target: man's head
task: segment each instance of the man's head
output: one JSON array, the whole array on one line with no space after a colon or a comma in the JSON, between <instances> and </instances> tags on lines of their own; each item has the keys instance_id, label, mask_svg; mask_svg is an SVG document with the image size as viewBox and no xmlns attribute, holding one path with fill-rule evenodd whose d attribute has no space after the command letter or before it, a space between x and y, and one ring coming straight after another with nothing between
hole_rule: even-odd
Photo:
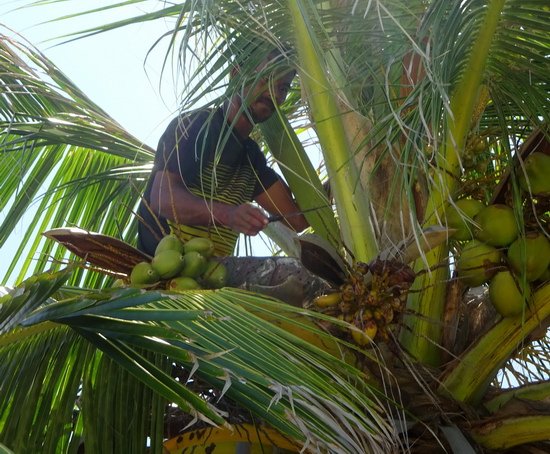
<instances>
[{"instance_id":1,"label":"man's head","mask_svg":"<svg viewBox=\"0 0 550 454\"><path fill-rule=\"evenodd\" d=\"M289 65L287 55L277 48L272 48L262 59L256 58L257 63L251 75L247 77L242 77L240 85L240 89L236 96L240 105L244 108L245 112L253 123L261 123L271 117L275 111L276 107L282 103L286 98L290 89L292 81L296 74L296 70ZM244 76L243 71L247 67L244 64L234 67L233 76L239 75ZM251 56L247 63L250 68Z\"/></svg>"}]
</instances>

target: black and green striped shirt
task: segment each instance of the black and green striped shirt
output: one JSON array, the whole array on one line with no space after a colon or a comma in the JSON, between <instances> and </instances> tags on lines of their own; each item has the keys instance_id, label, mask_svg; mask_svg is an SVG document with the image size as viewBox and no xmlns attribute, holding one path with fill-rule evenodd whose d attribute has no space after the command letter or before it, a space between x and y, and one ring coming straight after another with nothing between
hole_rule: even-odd
<instances>
[{"instance_id":1,"label":"black and green striped shirt","mask_svg":"<svg viewBox=\"0 0 550 454\"><path fill-rule=\"evenodd\" d=\"M177 225L150 210L151 187L156 171L164 170L181 175L182 181L190 193L209 201L216 201L237 205L251 201L277 181L278 177L274 170L267 166L266 160L257 143L249 138L241 140L229 127L222 109L214 110L203 109L175 118L170 124L160 139L155 158L153 170L138 212L140 219L138 230L138 247L151 256L164 232L174 231L184 240L194 237L207 237L214 241L217 255L231 255L233 251L239 234L221 225L201 226Z\"/></svg>"}]
</instances>

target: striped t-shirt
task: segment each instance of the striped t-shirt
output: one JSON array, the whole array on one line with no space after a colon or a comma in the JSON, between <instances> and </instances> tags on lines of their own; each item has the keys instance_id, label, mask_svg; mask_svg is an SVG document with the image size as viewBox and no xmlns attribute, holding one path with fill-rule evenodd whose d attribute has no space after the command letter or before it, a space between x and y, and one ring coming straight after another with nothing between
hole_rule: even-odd
<instances>
[{"instance_id":1,"label":"striped t-shirt","mask_svg":"<svg viewBox=\"0 0 550 454\"><path fill-rule=\"evenodd\" d=\"M170 124L160 139L155 158L153 170L138 212L140 219L138 227L138 247L151 256L164 232L173 231L184 240L194 237L209 237L216 245L216 255L232 255L239 233L221 225L201 226L192 226L176 224L155 213L150 212L150 203L151 187L156 171L162 170L181 175L182 182L189 192L208 201L216 201L236 205L249 202L276 182L278 177L274 170L267 166L266 160L257 143L249 138L243 140L231 131L222 109L214 110L203 109L177 117Z\"/></svg>"}]
</instances>

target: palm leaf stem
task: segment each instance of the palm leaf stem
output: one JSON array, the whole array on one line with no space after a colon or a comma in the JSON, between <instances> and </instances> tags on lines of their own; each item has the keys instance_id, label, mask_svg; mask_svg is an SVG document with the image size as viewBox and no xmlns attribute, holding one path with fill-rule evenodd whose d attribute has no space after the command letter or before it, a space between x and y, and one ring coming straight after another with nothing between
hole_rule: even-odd
<instances>
[{"instance_id":1,"label":"palm leaf stem","mask_svg":"<svg viewBox=\"0 0 550 454\"><path fill-rule=\"evenodd\" d=\"M480 402L487 388L496 375L498 371L511 356L529 334L540 325L540 321L550 316L550 284L546 284L534 294L531 306L525 313L514 317L505 317L484 335L463 355L457 363L453 363L442 380L439 389L441 393L449 395L457 401L476 404Z\"/></svg>"},{"instance_id":2,"label":"palm leaf stem","mask_svg":"<svg viewBox=\"0 0 550 454\"><path fill-rule=\"evenodd\" d=\"M309 158L303 146L287 118L279 113L260 125L261 130L273 156L279 164L282 172L292 191L301 210L307 210L327 206L323 209L308 212L304 214L309 223L313 228L315 233L321 236L339 250L341 241L337 222L328 199L324 191L318 175Z\"/></svg>"},{"instance_id":3,"label":"palm leaf stem","mask_svg":"<svg viewBox=\"0 0 550 454\"><path fill-rule=\"evenodd\" d=\"M470 53L458 83L452 94L447 115L447 131L445 145L439 149L436 155L437 165L434 178L435 184L427 201L425 226L441 222L446 201L453 196L459 180L460 166L460 159L470 127L492 42L505 4L505 0L494 0L489 3ZM417 262L416 269L426 266L434 270L413 284L413 289L421 292L412 292L407 305L408 309L419 316L413 318L407 317L409 330L402 330L401 341L406 349L421 362L432 365L439 365L441 360L441 351L439 346L442 334L441 325L444 310L448 269L437 265L446 262L449 252L447 244L436 249Z\"/></svg>"},{"instance_id":4,"label":"palm leaf stem","mask_svg":"<svg viewBox=\"0 0 550 454\"><path fill-rule=\"evenodd\" d=\"M44 322L22 329L15 330L2 334L0 338L0 348L6 347L11 344L15 344L21 342L26 338L32 337L40 334L45 333L50 331L58 325L53 322Z\"/></svg>"},{"instance_id":5,"label":"palm leaf stem","mask_svg":"<svg viewBox=\"0 0 550 454\"><path fill-rule=\"evenodd\" d=\"M260 296L235 290L187 292L182 294L117 289L91 294L48 305L28 315L24 323L41 323L49 319L69 325L96 346L100 348L121 366L165 397L185 408L192 408L200 419L212 420L218 414L216 410L182 391L181 386L137 350L145 349L155 356L166 356L183 364L214 386L241 403L284 433L296 439L308 439L315 444L347 447L351 450L368 452L367 446L381 446L393 439L392 430L380 416L383 407L378 401L379 395L364 378L361 372L342 362L338 373L330 368L336 359L331 354L320 355L317 348L312 349L295 337L248 313L237 302L255 305ZM128 319L138 311L150 311L156 321L149 321L140 313L140 323ZM335 407L330 410L335 421L319 420L328 409L329 404ZM336 422L344 427L359 424L362 428L341 432ZM130 312L117 319L112 316L125 310ZM338 404L329 403L338 394ZM253 344L248 333L255 333ZM177 309L188 314L176 314ZM109 405L98 401L97 406Z\"/></svg>"},{"instance_id":6,"label":"palm leaf stem","mask_svg":"<svg viewBox=\"0 0 550 454\"><path fill-rule=\"evenodd\" d=\"M25 318L28 313L46 302L51 295L60 288L67 279L72 271L71 267L56 273L50 273L31 277L20 285L18 289L8 294L3 296L0 300L2 310L0 312L0 334L3 335L10 332L15 327Z\"/></svg>"},{"instance_id":7,"label":"palm leaf stem","mask_svg":"<svg viewBox=\"0 0 550 454\"><path fill-rule=\"evenodd\" d=\"M508 402L513 399L519 399L531 401L550 401L550 382L541 382L522 386L518 388L514 388L502 391L498 395L483 403L484 407L488 409L492 413L496 412Z\"/></svg>"},{"instance_id":8,"label":"palm leaf stem","mask_svg":"<svg viewBox=\"0 0 550 454\"><path fill-rule=\"evenodd\" d=\"M350 148L342 122L341 114L325 70L322 65L323 56L314 46L311 36L314 32L308 21L308 14L304 2L289 0L288 5L294 26L295 40L301 65L300 72L302 84L306 92L322 150L337 206L343 241L355 260L369 262L378 254L378 247L370 216L370 205L367 192L361 187L358 170L350 154Z\"/></svg>"},{"instance_id":9,"label":"palm leaf stem","mask_svg":"<svg viewBox=\"0 0 550 454\"><path fill-rule=\"evenodd\" d=\"M517 416L494 420L489 421L473 429L470 434L475 441L485 448L495 450L507 450L519 445L541 441L547 441L550 430L550 416L546 415L530 415L526 416Z\"/></svg>"}]
</instances>

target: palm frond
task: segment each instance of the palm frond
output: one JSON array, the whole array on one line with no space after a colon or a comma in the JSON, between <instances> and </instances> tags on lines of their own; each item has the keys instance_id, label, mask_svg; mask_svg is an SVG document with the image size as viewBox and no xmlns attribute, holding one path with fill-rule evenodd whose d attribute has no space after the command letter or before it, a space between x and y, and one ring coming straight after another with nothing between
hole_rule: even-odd
<instances>
[{"instance_id":1,"label":"palm frond","mask_svg":"<svg viewBox=\"0 0 550 454\"><path fill-rule=\"evenodd\" d=\"M0 104L0 121L1 133L0 152L3 156L0 166L2 200L0 204L5 214L0 229L0 245L4 245L23 216L30 216L29 226L22 236L17 256L11 263L4 281L18 271L18 281L31 273L47 269L67 259L66 251L41 242L39 233L53 227L75 225L92 230L100 230L120 238L128 238L131 242L135 237L135 219L133 214L143 188L154 152L134 138L74 86L51 62L35 49L0 34L1 58L0 82L3 88L3 95ZM83 278L75 274L75 283Z\"/></svg>"},{"instance_id":2,"label":"palm frond","mask_svg":"<svg viewBox=\"0 0 550 454\"><path fill-rule=\"evenodd\" d=\"M19 324L5 327L0 345L4 373L0 387L10 392L2 394L0 433L2 440L16 440L13 445L43 449L42 440L32 424L40 414L40 432L46 425L47 418L54 417L59 429L46 441L70 444L79 423L72 418L95 418L96 412L112 405L115 428L121 406L129 396L125 394L119 399L117 392L133 376L165 399L176 404L196 422L227 424L228 418L217 406L196 394L189 385L196 376L288 436L315 449L329 449L335 452L384 452L399 444L395 430L387 422L387 412L396 412L371 377L345 362L265 320L265 316L284 324L294 323L290 315L314 316L314 313L282 304L278 301L235 289L178 293L168 293L127 288L85 293L62 301L51 299L59 285L69 277L69 270L52 275L37 276L3 298L0 310L4 311L20 301ZM188 384L176 381L166 367L175 362L186 370ZM36 405L21 413L20 406L30 389L37 393ZM65 394L63 411L52 407L56 399L47 400L62 389ZM116 437L101 437L89 443L113 443ZM311 335L333 338L317 328L310 327ZM92 420L87 430L100 430L104 425ZM14 367L19 367L24 378L17 379ZM81 400L74 414L72 405ZM151 395L145 403L153 406ZM165 411L157 403L155 411ZM42 386L30 385L36 379ZM150 415L156 422L159 413ZM262 319L250 311L263 314Z\"/></svg>"},{"instance_id":3,"label":"palm frond","mask_svg":"<svg viewBox=\"0 0 550 454\"><path fill-rule=\"evenodd\" d=\"M501 388L513 388L534 383L542 383L550 381L550 344L549 333L548 330L542 338L534 340L526 339L527 345L520 347L515 355L507 362L498 375L495 380L495 385Z\"/></svg>"},{"instance_id":4,"label":"palm frond","mask_svg":"<svg viewBox=\"0 0 550 454\"><path fill-rule=\"evenodd\" d=\"M51 296L57 295L60 285L69 278L72 268L60 272L34 276L0 300L0 315L2 322L0 349L2 378L0 382L0 437L15 451L31 450L40 452L76 452L85 437L87 449L101 451L109 451L132 446L134 452L145 452L146 445L143 433L149 434L155 442L154 448L159 453L162 441L164 400L124 371L110 366L106 358L73 329L57 323L45 322L23 327L23 319L34 310L55 302ZM140 411L136 411L132 418L128 418L128 410L134 404L140 395ZM149 414L147 410L150 406L155 408L156 414ZM114 434L104 438L98 434Z\"/></svg>"}]
</instances>

